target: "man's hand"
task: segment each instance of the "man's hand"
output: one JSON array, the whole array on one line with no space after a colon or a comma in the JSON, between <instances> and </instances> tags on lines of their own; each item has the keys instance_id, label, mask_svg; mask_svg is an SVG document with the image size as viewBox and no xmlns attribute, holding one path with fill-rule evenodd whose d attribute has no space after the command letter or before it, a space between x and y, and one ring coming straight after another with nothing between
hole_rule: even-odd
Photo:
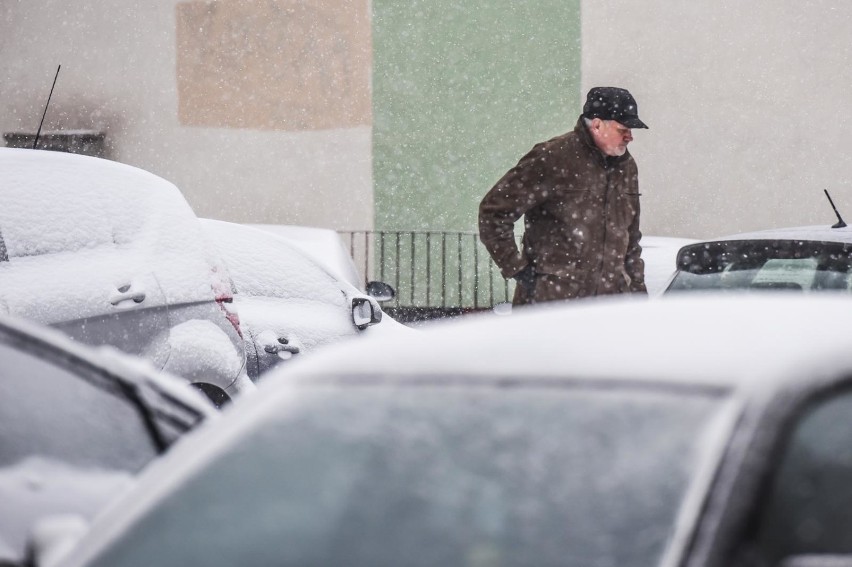
<instances>
[{"instance_id":1,"label":"man's hand","mask_svg":"<svg viewBox=\"0 0 852 567\"><path fill-rule=\"evenodd\" d=\"M535 289L535 285L536 273L533 264L529 264L513 276L517 284L523 287L528 294L532 294Z\"/></svg>"}]
</instances>

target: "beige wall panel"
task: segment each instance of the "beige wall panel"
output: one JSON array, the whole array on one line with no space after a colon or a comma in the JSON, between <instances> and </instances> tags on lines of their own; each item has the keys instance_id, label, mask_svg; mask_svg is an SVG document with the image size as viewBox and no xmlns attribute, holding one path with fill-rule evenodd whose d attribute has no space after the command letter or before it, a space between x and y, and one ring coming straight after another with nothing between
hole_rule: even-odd
<instances>
[{"instance_id":1,"label":"beige wall panel","mask_svg":"<svg viewBox=\"0 0 852 567\"><path fill-rule=\"evenodd\" d=\"M370 82L371 40L368 0L219 0L184 2L177 4L177 68L180 120L183 125L284 130L294 131L337 128L367 125L371 122Z\"/></svg>"}]
</instances>

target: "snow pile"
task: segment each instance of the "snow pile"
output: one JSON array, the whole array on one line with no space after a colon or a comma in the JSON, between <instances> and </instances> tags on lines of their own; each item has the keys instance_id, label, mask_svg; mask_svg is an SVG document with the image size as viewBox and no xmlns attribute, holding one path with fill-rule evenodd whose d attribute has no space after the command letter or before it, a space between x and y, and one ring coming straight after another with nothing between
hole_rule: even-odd
<instances>
[{"instance_id":1,"label":"snow pile","mask_svg":"<svg viewBox=\"0 0 852 567\"><path fill-rule=\"evenodd\" d=\"M41 519L60 514L74 514L90 518L112 499L127 490L134 482L131 474L126 472L72 466L66 463L42 457L33 456L22 460L11 466L0 469L0 500L2 507L0 518L0 558L4 550L12 551L17 558L22 557L31 528Z\"/></svg>"}]
</instances>

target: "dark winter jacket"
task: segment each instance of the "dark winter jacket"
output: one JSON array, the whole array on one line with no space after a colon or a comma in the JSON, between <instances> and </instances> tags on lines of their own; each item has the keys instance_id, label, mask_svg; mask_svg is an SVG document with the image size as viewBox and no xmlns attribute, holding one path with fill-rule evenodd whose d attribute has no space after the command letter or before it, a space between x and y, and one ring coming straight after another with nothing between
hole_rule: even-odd
<instances>
[{"instance_id":1,"label":"dark winter jacket","mask_svg":"<svg viewBox=\"0 0 852 567\"><path fill-rule=\"evenodd\" d=\"M479 229L481 239L504 276L509 279L531 263L536 274L549 276L537 279L536 290L533 294L516 293L515 303L580 297L627 292L645 292L643 262L640 257L638 170L635 162L628 152L619 157L607 157L597 149L581 117L573 131L537 145L486 194L479 208ZM514 237L513 224L526 214L522 250L518 250Z\"/></svg>"}]
</instances>

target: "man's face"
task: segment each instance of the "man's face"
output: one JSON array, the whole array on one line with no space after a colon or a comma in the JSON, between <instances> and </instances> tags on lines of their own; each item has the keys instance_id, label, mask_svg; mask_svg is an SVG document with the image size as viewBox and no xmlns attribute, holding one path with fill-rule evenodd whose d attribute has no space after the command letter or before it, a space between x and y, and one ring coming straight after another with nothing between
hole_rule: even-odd
<instances>
[{"instance_id":1,"label":"man's face","mask_svg":"<svg viewBox=\"0 0 852 567\"><path fill-rule=\"evenodd\" d=\"M613 120L603 120L594 118L589 129L596 146L606 155L611 156L621 156L626 152L628 144L633 140L631 129Z\"/></svg>"}]
</instances>

